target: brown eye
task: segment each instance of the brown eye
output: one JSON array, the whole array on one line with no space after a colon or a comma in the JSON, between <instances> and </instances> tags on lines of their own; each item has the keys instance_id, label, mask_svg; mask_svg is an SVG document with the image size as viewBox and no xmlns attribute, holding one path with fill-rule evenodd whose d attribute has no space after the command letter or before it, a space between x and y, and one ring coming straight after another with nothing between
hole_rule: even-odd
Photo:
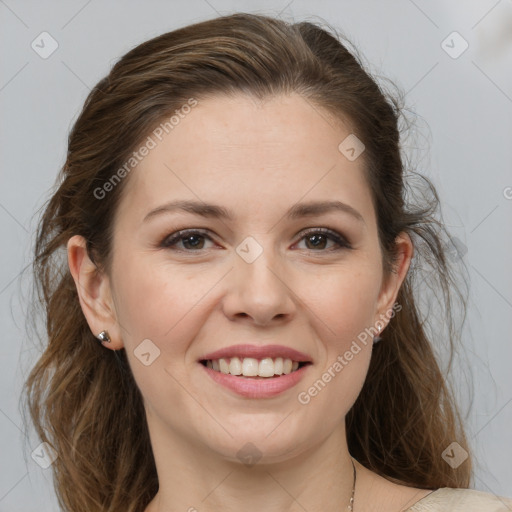
<instances>
[{"instance_id":1,"label":"brown eye","mask_svg":"<svg viewBox=\"0 0 512 512\"><path fill-rule=\"evenodd\" d=\"M318 252L323 252L343 249L350 249L351 247L349 243L338 233L327 229L316 229L308 232L303 236L301 240L306 240L306 244L310 244L306 249ZM334 242L335 248L326 249L326 243L329 241Z\"/></svg>"},{"instance_id":2,"label":"brown eye","mask_svg":"<svg viewBox=\"0 0 512 512\"><path fill-rule=\"evenodd\" d=\"M175 248L178 243L182 243L182 245L185 249L186 252L194 252L194 250L200 250L204 249L204 242L206 239L210 240L212 239L201 231L193 230L187 231L179 231L165 238L161 245L163 248L170 248L174 250L185 250L182 248Z\"/></svg>"},{"instance_id":3,"label":"brown eye","mask_svg":"<svg viewBox=\"0 0 512 512\"><path fill-rule=\"evenodd\" d=\"M349 242L337 232L323 228L317 228L307 232L302 236L301 241L305 240L307 245L306 250L314 252L330 252L345 249L351 249ZM174 233L168 236L161 242L160 246L167 249L184 252L198 252L209 247L205 247L205 240L214 241L205 232L198 230L183 230ZM328 242L332 242L335 246L327 247Z\"/></svg>"}]
</instances>

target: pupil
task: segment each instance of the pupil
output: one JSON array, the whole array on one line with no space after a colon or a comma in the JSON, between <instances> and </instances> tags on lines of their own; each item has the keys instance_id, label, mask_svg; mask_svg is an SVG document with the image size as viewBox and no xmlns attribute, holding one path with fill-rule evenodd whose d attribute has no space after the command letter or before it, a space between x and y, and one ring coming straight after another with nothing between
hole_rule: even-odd
<instances>
[{"instance_id":1,"label":"pupil","mask_svg":"<svg viewBox=\"0 0 512 512\"><path fill-rule=\"evenodd\" d=\"M315 240L317 241L312 244L314 247L317 247L322 244L322 241L323 235L311 235L309 238L310 242L311 240ZM316 242L320 242L319 244ZM324 240L323 240L324 242L326 241Z\"/></svg>"},{"instance_id":2,"label":"pupil","mask_svg":"<svg viewBox=\"0 0 512 512\"><path fill-rule=\"evenodd\" d=\"M190 235L184 239L183 242L184 244L188 244L192 246L193 247L197 247L198 245L198 241L197 239L201 237L197 235ZM190 243L191 238L192 239L196 239L196 242L194 243L195 242Z\"/></svg>"}]
</instances>

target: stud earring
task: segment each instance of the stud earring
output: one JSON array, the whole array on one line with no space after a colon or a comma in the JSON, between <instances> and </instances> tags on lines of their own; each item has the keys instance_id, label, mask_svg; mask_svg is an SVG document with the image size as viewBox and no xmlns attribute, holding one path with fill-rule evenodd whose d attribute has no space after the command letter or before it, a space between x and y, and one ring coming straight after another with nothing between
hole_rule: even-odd
<instances>
[{"instance_id":1,"label":"stud earring","mask_svg":"<svg viewBox=\"0 0 512 512\"><path fill-rule=\"evenodd\" d=\"M110 343L111 341L111 339L108 333L108 331L104 330L101 332L96 336L99 341L101 342L105 342Z\"/></svg>"}]
</instances>

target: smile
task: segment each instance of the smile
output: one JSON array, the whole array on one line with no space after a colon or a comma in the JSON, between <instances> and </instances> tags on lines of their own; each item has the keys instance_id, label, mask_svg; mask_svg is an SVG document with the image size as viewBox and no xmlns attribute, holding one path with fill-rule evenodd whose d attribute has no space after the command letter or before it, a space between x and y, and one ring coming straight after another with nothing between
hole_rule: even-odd
<instances>
[{"instance_id":1,"label":"smile","mask_svg":"<svg viewBox=\"0 0 512 512\"><path fill-rule=\"evenodd\" d=\"M260 360L255 358L247 357L243 358L235 357L230 358L223 358L211 360L202 360L201 364L217 372L234 376L249 377L271 378L289 374L310 363L306 362L293 361L289 358L284 358L280 357L274 358L267 357Z\"/></svg>"}]
</instances>

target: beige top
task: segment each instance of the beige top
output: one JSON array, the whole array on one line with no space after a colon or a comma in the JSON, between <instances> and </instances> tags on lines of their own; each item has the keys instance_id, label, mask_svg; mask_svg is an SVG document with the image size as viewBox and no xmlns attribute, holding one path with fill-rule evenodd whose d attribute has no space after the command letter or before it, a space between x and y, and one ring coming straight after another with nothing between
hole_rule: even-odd
<instances>
[{"instance_id":1,"label":"beige top","mask_svg":"<svg viewBox=\"0 0 512 512\"><path fill-rule=\"evenodd\" d=\"M441 488L432 492L417 502L411 507L406 510L406 512L512 512L512 499L498 496L493 494L469 489L449 488Z\"/></svg>"}]
</instances>

